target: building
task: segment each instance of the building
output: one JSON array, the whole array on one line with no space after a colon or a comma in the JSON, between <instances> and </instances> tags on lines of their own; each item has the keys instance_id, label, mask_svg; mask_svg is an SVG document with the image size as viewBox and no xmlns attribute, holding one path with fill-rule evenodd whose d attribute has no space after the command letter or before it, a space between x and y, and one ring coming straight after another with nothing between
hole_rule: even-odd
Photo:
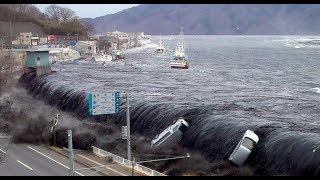
<instances>
[{"instance_id":1,"label":"building","mask_svg":"<svg viewBox=\"0 0 320 180\"><path fill-rule=\"evenodd\" d=\"M35 71L37 76L43 75L44 74L51 73L51 66L52 62L49 55L49 50L30 50L26 51L26 72Z\"/></svg>"},{"instance_id":2,"label":"building","mask_svg":"<svg viewBox=\"0 0 320 180\"><path fill-rule=\"evenodd\" d=\"M111 32L108 32L106 33L107 37L112 37L119 38L119 40L129 39L130 37L130 33L115 31Z\"/></svg>"},{"instance_id":3,"label":"building","mask_svg":"<svg viewBox=\"0 0 320 180\"><path fill-rule=\"evenodd\" d=\"M25 33L20 33L20 44L23 45L31 45L31 41L32 33L30 32L23 32Z\"/></svg>"},{"instance_id":4,"label":"building","mask_svg":"<svg viewBox=\"0 0 320 180\"><path fill-rule=\"evenodd\" d=\"M34 46L38 46L40 41L40 38L38 37L31 37L31 45Z\"/></svg>"},{"instance_id":5,"label":"building","mask_svg":"<svg viewBox=\"0 0 320 180\"><path fill-rule=\"evenodd\" d=\"M80 52L84 55L89 55L93 56L96 55L98 49L96 41L78 41L75 47L80 50Z\"/></svg>"},{"instance_id":6,"label":"building","mask_svg":"<svg viewBox=\"0 0 320 180\"><path fill-rule=\"evenodd\" d=\"M145 36L144 32L134 32L130 33L131 37L134 38L140 39L145 38Z\"/></svg>"},{"instance_id":7,"label":"building","mask_svg":"<svg viewBox=\"0 0 320 180\"><path fill-rule=\"evenodd\" d=\"M47 38L41 38L38 36L34 35L30 32L22 32L24 33L20 33L20 37L15 41L11 42L16 45L29 46L37 46L41 44L42 44L42 45L47 43Z\"/></svg>"},{"instance_id":8,"label":"building","mask_svg":"<svg viewBox=\"0 0 320 180\"><path fill-rule=\"evenodd\" d=\"M80 58L80 53L75 49L71 47L66 47L68 48L58 48L50 50L50 52L49 53L52 60L53 61L63 61L74 60Z\"/></svg>"},{"instance_id":9,"label":"building","mask_svg":"<svg viewBox=\"0 0 320 180\"><path fill-rule=\"evenodd\" d=\"M41 45L46 44L48 43L48 38L46 37L40 37L39 44L43 44Z\"/></svg>"}]
</instances>

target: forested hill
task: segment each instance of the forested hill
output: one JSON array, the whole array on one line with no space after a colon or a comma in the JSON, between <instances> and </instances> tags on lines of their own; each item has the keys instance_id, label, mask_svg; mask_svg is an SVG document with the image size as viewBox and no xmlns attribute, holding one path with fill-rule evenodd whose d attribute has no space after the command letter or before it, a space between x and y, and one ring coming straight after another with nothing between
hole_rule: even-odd
<instances>
[{"instance_id":1,"label":"forested hill","mask_svg":"<svg viewBox=\"0 0 320 180\"><path fill-rule=\"evenodd\" d=\"M11 22L12 27L13 35L17 35L21 32L30 32L41 35L46 34L64 35L71 34L69 35L76 34L80 36L86 36L88 32L92 30L87 24L83 23L73 10L55 5L49 5L45 12L41 12L35 5L29 4L0 4L0 35L4 36L10 34L10 27L9 23Z\"/></svg>"}]
</instances>

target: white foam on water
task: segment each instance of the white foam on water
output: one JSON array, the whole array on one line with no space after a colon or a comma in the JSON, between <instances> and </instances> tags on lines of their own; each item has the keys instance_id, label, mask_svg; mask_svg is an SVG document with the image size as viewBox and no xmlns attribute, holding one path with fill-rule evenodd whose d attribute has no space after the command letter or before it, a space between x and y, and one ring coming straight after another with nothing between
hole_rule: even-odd
<instances>
[{"instance_id":1,"label":"white foam on water","mask_svg":"<svg viewBox=\"0 0 320 180\"><path fill-rule=\"evenodd\" d=\"M162 94L158 93L151 93L147 94L144 95L148 96L162 96Z\"/></svg>"},{"instance_id":2,"label":"white foam on water","mask_svg":"<svg viewBox=\"0 0 320 180\"><path fill-rule=\"evenodd\" d=\"M316 88L312 88L312 92L313 91L320 94L320 88L318 87L314 87Z\"/></svg>"},{"instance_id":3,"label":"white foam on water","mask_svg":"<svg viewBox=\"0 0 320 180\"><path fill-rule=\"evenodd\" d=\"M153 43L149 43L149 44L144 45L140 47L137 47L130 49L125 50L124 52L128 53L132 53L141 51L147 49L154 48L154 49L158 47L158 45Z\"/></svg>"}]
</instances>

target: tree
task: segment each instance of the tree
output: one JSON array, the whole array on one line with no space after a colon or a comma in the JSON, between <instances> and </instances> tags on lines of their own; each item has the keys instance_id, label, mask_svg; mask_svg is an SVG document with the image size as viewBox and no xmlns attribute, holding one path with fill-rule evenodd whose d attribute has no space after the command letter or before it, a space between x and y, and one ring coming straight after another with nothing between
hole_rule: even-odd
<instances>
[{"instance_id":1,"label":"tree","mask_svg":"<svg viewBox=\"0 0 320 180\"><path fill-rule=\"evenodd\" d=\"M106 39L101 39L97 40L98 42L98 48L101 50L106 50L110 48L111 47L111 43Z\"/></svg>"},{"instance_id":2,"label":"tree","mask_svg":"<svg viewBox=\"0 0 320 180\"><path fill-rule=\"evenodd\" d=\"M46 6L45 12L49 17L50 18L55 21L58 22L61 20L61 16L60 14L61 10L60 9L62 8L56 5L51 5L47 7Z\"/></svg>"},{"instance_id":3,"label":"tree","mask_svg":"<svg viewBox=\"0 0 320 180\"><path fill-rule=\"evenodd\" d=\"M8 52L1 52L0 55L0 97L3 89L3 88L7 83L9 79L13 73L17 68L18 63L17 62L13 57L12 53Z\"/></svg>"},{"instance_id":4,"label":"tree","mask_svg":"<svg viewBox=\"0 0 320 180\"><path fill-rule=\"evenodd\" d=\"M60 14L62 22L63 21L68 21L72 19L76 16L76 13L72 10L68 8L63 8L63 6L60 10Z\"/></svg>"},{"instance_id":5,"label":"tree","mask_svg":"<svg viewBox=\"0 0 320 180\"><path fill-rule=\"evenodd\" d=\"M88 22L84 22L85 29L87 33L88 37L90 35L88 34L93 34L95 30L94 25L93 24Z\"/></svg>"},{"instance_id":6,"label":"tree","mask_svg":"<svg viewBox=\"0 0 320 180\"><path fill-rule=\"evenodd\" d=\"M44 16L42 15L44 15L35 5L31 4L4 4L4 6L16 12L28 14L28 15L39 18L43 18Z\"/></svg>"},{"instance_id":7,"label":"tree","mask_svg":"<svg viewBox=\"0 0 320 180\"><path fill-rule=\"evenodd\" d=\"M64 22L69 21L75 18L76 17L76 13L72 10L70 8L66 8L55 5L51 5L46 8L45 12L49 17L57 22Z\"/></svg>"}]
</instances>

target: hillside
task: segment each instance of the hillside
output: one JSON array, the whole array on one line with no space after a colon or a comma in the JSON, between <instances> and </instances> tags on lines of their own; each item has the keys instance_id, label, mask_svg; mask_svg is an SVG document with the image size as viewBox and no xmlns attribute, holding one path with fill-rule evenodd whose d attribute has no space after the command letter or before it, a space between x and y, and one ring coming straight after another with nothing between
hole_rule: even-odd
<instances>
[{"instance_id":1,"label":"hillside","mask_svg":"<svg viewBox=\"0 0 320 180\"><path fill-rule=\"evenodd\" d=\"M15 35L19 34L21 32L31 32L34 34L39 34L37 35L42 36L45 34L44 31L43 27L40 26L31 22L12 22L12 34ZM9 36L10 34L10 26L9 22L0 21L0 35L4 35Z\"/></svg>"},{"instance_id":2,"label":"hillside","mask_svg":"<svg viewBox=\"0 0 320 180\"><path fill-rule=\"evenodd\" d=\"M6 36L10 35L10 20L12 25L12 32L15 37L21 32L31 32L34 34L42 35L46 34L63 35L73 35L77 34L81 37L82 36L87 36L90 27L83 23L81 21L75 13L75 12L68 8L61 7L56 5L52 5L48 6L48 12L42 13L35 5L29 4L0 4L0 36Z\"/></svg>"},{"instance_id":3,"label":"hillside","mask_svg":"<svg viewBox=\"0 0 320 180\"><path fill-rule=\"evenodd\" d=\"M185 34L289 34L320 34L320 5L306 4L216 4L159 4L157 5L149 4L147 5L142 5L130 8L117 13L92 19L88 18L82 19L83 21L93 23L97 33L116 30L123 31L143 31L147 34L177 34L180 26L184 27Z\"/></svg>"},{"instance_id":4,"label":"hillside","mask_svg":"<svg viewBox=\"0 0 320 180\"><path fill-rule=\"evenodd\" d=\"M10 33L10 25L9 23L11 19L12 25L12 33L14 34L18 34L21 32L31 32L35 34L43 35L44 33L44 29L42 23L35 18L24 13L13 11L15 10L10 9L3 5L0 5L0 35L9 35Z\"/></svg>"}]
</instances>

